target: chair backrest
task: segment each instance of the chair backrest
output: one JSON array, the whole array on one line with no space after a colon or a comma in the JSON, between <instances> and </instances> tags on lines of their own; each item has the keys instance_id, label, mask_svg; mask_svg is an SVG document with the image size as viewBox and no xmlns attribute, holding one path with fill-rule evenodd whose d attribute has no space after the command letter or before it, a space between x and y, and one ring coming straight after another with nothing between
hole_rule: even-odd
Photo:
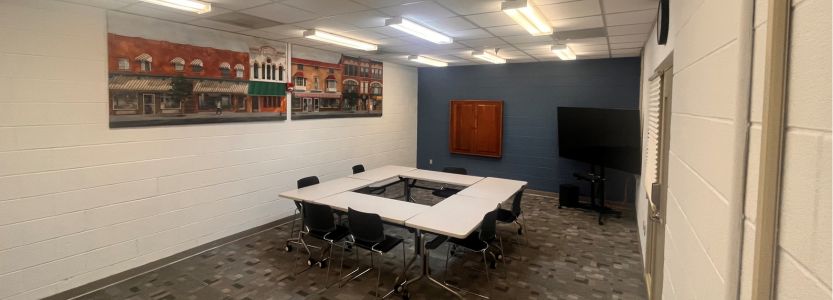
<instances>
[{"instance_id":1,"label":"chair backrest","mask_svg":"<svg viewBox=\"0 0 833 300\"><path fill-rule=\"evenodd\" d=\"M496 223L497 209L489 212L485 214L481 223L479 234L479 240L487 242L494 240L496 237Z\"/></svg>"},{"instance_id":2,"label":"chair backrest","mask_svg":"<svg viewBox=\"0 0 833 300\"><path fill-rule=\"evenodd\" d=\"M351 233L356 240L371 243L378 243L384 241L385 239L384 229L382 221L379 215L377 214L361 212L348 207L348 226Z\"/></svg>"},{"instance_id":3,"label":"chair backrest","mask_svg":"<svg viewBox=\"0 0 833 300\"><path fill-rule=\"evenodd\" d=\"M304 218L303 218L305 226L312 231L329 232L335 230L336 226L333 215L332 208L326 205L323 205L311 203L302 203Z\"/></svg>"},{"instance_id":4,"label":"chair backrest","mask_svg":"<svg viewBox=\"0 0 833 300\"><path fill-rule=\"evenodd\" d=\"M444 167L442 171L442 172L458 174L465 175L467 175L467 171L465 168L459 167Z\"/></svg>"},{"instance_id":5,"label":"chair backrest","mask_svg":"<svg viewBox=\"0 0 833 300\"><path fill-rule=\"evenodd\" d=\"M310 176L298 180L297 183L297 188L302 188L317 184L319 183L319 180L317 176Z\"/></svg>"},{"instance_id":6,"label":"chair backrest","mask_svg":"<svg viewBox=\"0 0 833 300\"><path fill-rule=\"evenodd\" d=\"M517 217L520 216L522 212L521 209L521 202L524 190L525 189L521 189L520 191L515 194L515 198L513 199L512 208L512 212L516 218Z\"/></svg>"},{"instance_id":7,"label":"chair backrest","mask_svg":"<svg viewBox=\"0 0 833 300\"><path fill-rule=\"evenodd\" d=\"M356 174L364 172L365 170L364 166L361 164L359 164L354 166L353 165L352 170L353 174Z\"/></svg>"}]
</instances>

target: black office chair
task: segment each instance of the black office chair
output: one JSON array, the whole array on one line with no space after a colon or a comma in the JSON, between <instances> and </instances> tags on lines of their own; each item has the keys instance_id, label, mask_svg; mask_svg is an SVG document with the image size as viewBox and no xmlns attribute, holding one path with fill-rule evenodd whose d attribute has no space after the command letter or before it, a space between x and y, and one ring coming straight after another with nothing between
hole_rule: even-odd
<instances>
[{"instance_id":1,"label":"black office chair","mask_svg":"<svg viewBox=\"0 0 833 300\"><path fill-rule=\"evenodd\" d=\"M320 182L317 176L310 176L297 180L296 184L298 189L318 184ZM294 201L296 208L293 216L292 223L290 230L290 236L295 236L295 224L299 217L298 217L302 210L302 206L300 201ZM286 241L285 250L286 252L290 252L293 250L292 243L296 244L300 244L301 234L301 226L299 226L298 233L296 237L291 238ZM301 220L304 218L301 216Z\"/></svg>"},{"instance_id":2,"label":"black office chair","mask_svg":"<svg viewBox=\"0 0 833 300\"><path fill-rule=\"evenodd\" d=\"M472 252L479 252L484 262L484 270L487 280L492 285L489 292L491 295L491 290L494 289L493 282L490 278L489 268L496 268L497 258L495 254L489 250L490 246L496 241L501 243L500 238L496 233L496 223L497 209L485 214L481 223L479 230L472 233L464 239L452 238L448 238L447 242L450 243L447 252L445 267L445 275L449 274L448 269L448 264L452 251L461 247ZM491 263L486 255L488 253L492 258Z\"/></svg>"},{"instance_id":3,"label":"black office chair","mask_svg":"<svg viewBox=\"0 0 833 300\"><path fill-rule=\"evenodd\" d=\"M344 239L350 233L346 227L336 224L333 214L333 210L330 206L311 203L302 203L302 207L304 228L301 232L300 242L305 248L309 254L306 264L310 267L314 265L320 268L327 267L327 274L326 281L329 281L330 266L329 261L332 256L332 248L339 245L343 250L344 246L335 244ZM327 242L327 246L322 248L318 259L313 258L305 239L306 236L312 237Z\"/></svg>"},{"instance_id":4,"label":"black office chair","mask_svg":"<svg viewBox=\"0 0 833 300\"><path fill-rule=\"evenodd\" d=\"M432 195L442 198L447 198L459 192L459 189L449 188L444 185L441 188L432 192ZM465 168L457 167L446 167L441 171L443 172L463 175L467 175L467 171Z\"/></svg>"},{"instance_id":5,"label":"black office chair","mask_svg":"<svg viewBox=\"0 0 833 300\"><path fill-rule=\"evenodd\" d=\"M371 265L370 268L344 281L341 286L352 280L356 279L374 267L373 253L379 254L382 260L377 268L378 271L375 292L377 297L379 297L378 287L381 282L381 269L384 264L384 254L389 252L398 245L402 244L403 258L403 274L404 276L406 260L405 246L403 239L385 234L382 220L379 214L367 213L348 208L348 225L350 233L347 243L357 246L370 252ZM362 267L358 267L345 277L349 277L363 269ZM359 260L358 251L354 251L356 255L356 260ZM342 254L341 262L342 268L344 255ZM392 291L383 296L384 297L389 296Z\"/></svg>"},{"instance_id":6,"label":"black office chair","mask_svg":"<svg viewBox=\"0 0 833 300\"><path fill-rule=\"evenodd\" d=\"M529 245L528 238L528 234L523 234L526 232L525 224L526 226L525 218L522 212L521 205L524 189L515 194L512 205L511 211L506 209L499 209L497 213L497 221L503 223L514 223L518 225L517 234L524 236L526 244Z\"/></svg>"},{"instance_id":7,"label":"black office chair","mask_svg":"<svg viewBox=\"0 0 833 300\"><path fill-rule=\"evenodd\" d=\"M355 192L367 194L379 195L385 192L387 188L383 187L379 187L367 186L369 187L364 187L357 190ZM364 166L362 164L358 164L353 166L352 169L353 174L356 174L364 172L365 170Z\"/></svg>"}]
</instances>

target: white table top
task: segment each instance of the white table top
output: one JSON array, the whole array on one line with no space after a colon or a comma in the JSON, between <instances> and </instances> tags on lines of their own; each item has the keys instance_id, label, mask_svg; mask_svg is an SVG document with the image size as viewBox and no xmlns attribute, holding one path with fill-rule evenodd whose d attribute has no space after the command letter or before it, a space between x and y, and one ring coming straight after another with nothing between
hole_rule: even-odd
<instances>
[{"instance_id":1,"label":"white table top","mask_svg":"<svg viewBox=\"0 0 833 300\"><path fill-rule=\"evenodd\" d=\"M347 191L352 191L367 186L373 182L371 181L347 177L343 177L300 189L296 189L280 193L279 196L299 201L311 201Z\"/></svg>"},{"instance_id":2,"label":"white table top","mask_svg":"<svg viewBox=\"0 0 833 300\"><path fill-rule=\"evenodd\" d=\"M465 238L472 232L478 228L485 214L495 209L498 206L492 200L465 196L457 194L449 197L419 214L409 219L405 223L406 226L435 233L457 238Z\"/></svg>"},{"instance_id":3,"label":"white table top","mask_svg":"<svg viewBox=\"0 0 833 300\"><path fill-rule=\"evenodd\" d=\"M320 204L327 205L335 209L343 211L347 211L349 207L362 212L378 214L386 222L404 225L405 221L423 212L432 207L430 206L364 194L352 192L346 192L311 201Z\"/></svg>"},{"instance_id":4,"label":"white table top","mask_svg":"<svg viewBox=\"0 0 833 300\"><path fill-rule=\"evenodd\" d=\"M497 205L511 198L527 184L527 182L523 181L512 180L492 177L488 177L464 189L456 194L480 198L493 199Z\"/></svg>"},{"instance_id":5,"label":"white table top","mask_svg":"<svg viewBox=\"0 0 833 300\"><path fill-rule=\"evenodd\" d=\"M392 165L387 165L382 167L371 169L361 173L351 175L348 177L354 178L368 180L376 182L384 181L393 178L397 178L400 174L408 172L416 169L417 168Z\"/></svg>"},{"instance_id":6,"label":"white table top","mask_svg":"<svg viewBox=\"0 0 833 300\"><path fill-rule=\"evenodd\" d=\"M463 186L469 186L485 178L483 177L474 176L468 175L464 175L428 170L417 169L400 174L402 177L433 182Z\"/></svg>"}]
</instances>

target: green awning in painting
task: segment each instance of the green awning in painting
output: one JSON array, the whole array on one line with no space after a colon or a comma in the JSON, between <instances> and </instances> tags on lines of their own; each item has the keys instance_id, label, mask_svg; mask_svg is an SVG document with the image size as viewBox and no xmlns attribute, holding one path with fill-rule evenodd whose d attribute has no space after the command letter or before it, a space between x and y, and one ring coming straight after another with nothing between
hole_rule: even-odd
<instances>
[{"instance_id":1,"label":"green awning in painting","mask_svg":"<svg viewBox=\"0 0 833 300\"><path fill-rule=\"evenodd\" d=\"M286 96L286 83L269 82L249 81L248 86L248 96Z\"/></svg>"}]
</instances>

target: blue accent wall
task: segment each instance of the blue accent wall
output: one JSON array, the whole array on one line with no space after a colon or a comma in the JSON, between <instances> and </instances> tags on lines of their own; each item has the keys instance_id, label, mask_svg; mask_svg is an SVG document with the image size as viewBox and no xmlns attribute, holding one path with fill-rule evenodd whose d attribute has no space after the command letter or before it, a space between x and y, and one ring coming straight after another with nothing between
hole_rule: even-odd
<instances>
[{"instance_id":1,"label":"blue accent wall","mask_svg":"<svg viewBox=\"0 0 833 300\"><path fill-rule=\"evenodd\" d=\"M575 183L580 186L583 194L589 193L589 184L575 180L571 173L589 170L590 164L558 157L557 122L557 106L638 109L640 83L640 58L607 59L566 61L513 64L464 66L440 68L420 68L418 83L418 168L440 170L446 166L466 167L472 175L501 177L529 181L528 188L557 192L560 183ZM503 158L498 159L464 155L450 154L448 145L449 113L449 102L453 99L504 100ZM610 201L631 201L635 179L631 174L607 169L606 199Z\"/></svg>"}]
</instances>

